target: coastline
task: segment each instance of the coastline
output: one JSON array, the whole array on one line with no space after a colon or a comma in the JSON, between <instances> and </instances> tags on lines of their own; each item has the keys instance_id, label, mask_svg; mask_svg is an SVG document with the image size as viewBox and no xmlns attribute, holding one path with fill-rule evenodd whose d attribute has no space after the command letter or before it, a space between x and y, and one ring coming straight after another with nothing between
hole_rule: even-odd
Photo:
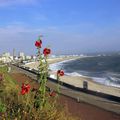
<instances>
[{"instance_id":1,"label":"coastline","mask_svg":"<svg viewBox=\"0 0 120 120\"><path fill-rule=\"evenodd\" d=\"M54 58L48 59L48 64L53 64L66 61L75 60L80 58L82 57L78 56L72 57L73 56L69 57L70 56L66 57ZM28 63L23 66L28 67L29 67L29 68L37 70L39 65L39 62L37 61L35 62Z\"/></svg>"},{"instance_id":2,"label":"coastline","mask_svg":"<svg viewBox=\"0 0 120 120\"><path fill-rule=\"evenodd\" d=\"M60 101L59 99L60 104L61 104L65 106L67 106L67 110L70 114L70 115L74 116L78 116L77 117L82 119L83 120L102 120L100 119L105 120L119 120L120 116L119 112L118 114L117 114L113 112L109 111L105 109L101 109L100 107L86 103L87 102L78 102L74 99L68 96L64 95L60 95ZM31 85L32 89L33 87L38 89L39 85L36 81L34 81L29 77L25 75L26 74L20 72L19 70L15 69L12 69L12 73L11 74L14 79L15 79L17 83L21 85L21 84L27 80ZM80 95L81 98L85 97L87 101L90 101L90 96L88 95L86 96L83 94ZM100 105L103 106L109 106L107 105ZM94 99L91 101L94 102ZM108 107L111 109L113 108ZM100 99L99 103L101 101ZM15 71L17 70L17 72ZM105 103L104 101L103 103Z\"/></svg>"},{"instance_id":3,"label":"coastline","mask_svg":"<svg viewBox=\"0 0 120 120\"><path fill-rule=\"evenodd\" d=\"M78 87L83 88L83 83L85 80L88 84L88 89L91 90L104 93L112 95L119 97L120 97L120 88L115 87L111 86L107 86L105 85L94 81L90 78L83 76L70 76L66 75L62 77L61 78L60 80L65 83ZM75 60L81 57L64 57L66 58L61 58L51 59L47 62L49 62L49 64L54 64L59 62L63 62L67 60ZM37 69L37 67L39 63L37 62L35 63L26 65L26 67L30 67L32 69ZM55 79L56 75L55 71L51 71L50 73L51 77L54 77Z\"/></svg>"},{"instance_id":4,"label":"coastline","mask_svg":"<svg viewBox=\"0 0 120 120\"><path fill-rule=\"evenodd\" d=\"M103 109L110 112L120 115L120 106L119 102L115 101L112 101L108 99L98 96L95 96L91 94L87 94L83 92L77 91L65 86L61 86L60 89L62 95L69 97L73 99L79 103L81 103L81 102L86 104L90 104L91 105L96 106L101 109ZM11 65L12 69L11 73L16 73L14 74L18 73L25 74L21 76L27 75L25 76L27 76L34 81L37 82L36 79L33 79L37 77L34 73L29 72L23 69L13 65ZM56 90L56 82L54 82L50 80L48 80L47 85L47 87L52 89L55 90ZM21 81L21 78L18 79ZM72 85L73 87L75 86L73 85Z\"/></svg>"},{"instance_id":5,"label":"coastline","mask_svg":"<svg viewBox=\"0 0 120 120\"><path fill-rule=\"evenodd\" d=\"M85 80L88 84L88 89L91 90L99 92L108 94L113 95L119 97L120 97L120 89L119 88L111 87L113 86L108 86L95 82L91 79L86 77L78 77L80 76L76 77L78 76L74 77L65 75L65 77L64 75L61 79L61 81L66 83L69 84L73 85L77 87L83 88L83 83Z\"/></svg>"}]
</instances>

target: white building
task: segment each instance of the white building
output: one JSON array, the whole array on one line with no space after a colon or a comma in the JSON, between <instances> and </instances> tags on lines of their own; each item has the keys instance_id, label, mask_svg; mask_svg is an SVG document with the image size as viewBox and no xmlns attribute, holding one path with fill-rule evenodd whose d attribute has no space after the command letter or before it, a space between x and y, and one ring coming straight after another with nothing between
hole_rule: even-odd
<instances>
[{"instance_id":1,"label":"white building","mask_svg":"<svg viewBox=\"0 0 120 120\"><path fill-rule=\"evenodd\" d=\"M0 61L2 61L4 63L8 63L12 61L13 60L13 56L12 55L11 57L9 52L7 52L3 53L0 57Z\"/></svg>"},{"instance_id":2,"label":"white building","mask_svg":"<svg viewBox=\"0 0 120 120\"><path fill-rule=\"evenodd\" d=\"M8 52L6 52L2 54L2 57L10 57L10 53Z\"/></svg>"},{"instance_id":3,"label":"white building","mask_svg":"<svg viewBox=\"0 0 120 120\"><path fill-rule=\"evenodd\" d=\"M19 56L23 61L25 58L25 56L23 52L21 52L20 51Z\"/></svg>"},{"instance_id":4,"label":"white building","mask_svg":"<svg viewBox=\"0 0 120 120\"><path fill-rule=\"evenodd\" d=\"M32 57L30 56L26 56L26 59L30 60Z\"/></svg>"}]
</instances>

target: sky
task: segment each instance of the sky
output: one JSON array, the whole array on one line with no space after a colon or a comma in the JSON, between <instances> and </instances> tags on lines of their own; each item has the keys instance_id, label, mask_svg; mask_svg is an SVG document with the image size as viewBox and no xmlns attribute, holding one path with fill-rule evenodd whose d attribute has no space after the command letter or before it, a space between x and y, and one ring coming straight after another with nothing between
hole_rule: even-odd
<instances>
[{"instance_id":1,"label":"sky","mask_svg":"<svg viewBox=\"0 0 120 120\"><path fill-rule=\"evenodd\" d=\"M34 43L38 38L39 35L43 35L42 39L43 43L43 47L50 47L53 54L79 54L83 53L106 52L113 52L120 51L120 0L0 0L0 54L4 52L12 52L13 48L16 48L16 53L20 51L30 55L36 54L36 49Z\"/></svg>"}]
</instances>

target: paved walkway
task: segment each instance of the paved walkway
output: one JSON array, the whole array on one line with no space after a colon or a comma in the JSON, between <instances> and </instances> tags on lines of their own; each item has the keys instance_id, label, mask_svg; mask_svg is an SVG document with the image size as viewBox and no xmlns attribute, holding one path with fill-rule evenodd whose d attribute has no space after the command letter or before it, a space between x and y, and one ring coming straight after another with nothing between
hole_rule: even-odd
<instances>
[{"instance_id":1,"label":"paved walkway","mask_svg":"<svg viewBox=\"0 0 120 120\"><path fill-rule=\"evenodd\" d=\"M120 102L117 102L111 101L107 99L92 95L84 93L85 92L79 92L71 89L64 86L61 86L61 94L65 95L66 96L70 97L74 99L76 99L76 101L80 102L84 102L90 104L91 104L100 108L104 109L108 111L114 112L118 114L120 114ZM25 74L30 77L34 80L36 80L36 75L32 73L31 73L28 71L22 69L15 66L11 65L12 71L10 72L15 71L19 73L20 72ZM52 82L53 81L48 81L47 83L47 87L49 87L55 90L56 90L56 83Z\"/></svg>"}]
</instances>

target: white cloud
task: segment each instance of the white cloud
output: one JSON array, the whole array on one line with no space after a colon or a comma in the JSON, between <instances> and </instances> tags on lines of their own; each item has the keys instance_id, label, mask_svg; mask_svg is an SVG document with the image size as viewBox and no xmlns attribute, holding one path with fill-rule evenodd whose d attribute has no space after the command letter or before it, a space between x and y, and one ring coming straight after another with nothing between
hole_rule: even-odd
<instances>
[{"instance_id":1,"label":"white cloud","mask_svg":"<svg viewBox=\"0 0 120 120\"><path fill-rule=\"evenodd\" d=\"M0 28L0 43L1 43L0 45L1 49L4 45L4 49L10 48L11 45L13 49L14 47L18 49L20 49L20 48L27 51L29 50L26 50L26 46L28 43L28 48L30 48L32 50L34 47L34 42L41 33L43 36L43 41L46 41L42 43L45 45L43 46L50 45L53 51L59 51L59 52L64 50L63 48L67 47L67 43L69 42L69 46L71 46L75 41L75 39L73 43L73 38L77 39L76 38L75 36L72 37L67 33L60 31L59 30L57 27L51 26L44 28L29 28L24 26L16 25L11 25L4 27Z\"/></svg>"},{"instance_id":2,"label":"white cloud","mask_svg":"<svg viewBox=\"0 0 120 120\"><path fill-rule=\"evenodd\" d=\"M109 30L109 33L108 30L103 32L104 31L100 31L95 33L94 32L90 34L86 33L87 34L81 34L80 32L72 34L73 31L70 31L66 29L68 28L63 29L60 27L51 26L38 28L31 28L20 24L12 24L10 25L5 27L1 27L0 30L0 47L2 51L3 47L5 49L10 48L11 45L13 49L14 48L21 49L24 51L28 51L29 53L33 53L31 52L36 49L34 47L34 42L37 38L38 36L42 34L43 36L43 42L44 46L49 45L51 46L52 51L54 51L56 53L68 53L73 51L74 52L78 51L82 52L86 52L90 51L93 52L99 50L110 50L119 49L119 46L118 46L120 43L119 39L120 37L119 32L116 32L118 33ZM114 47L115 46L117 47Z\"/></svg>"},{"instance_id":3,"label":"white cloud","mask_svg":"<svg viewBox=\"0 0 120 120\"><path fill-rule=\"evenodd\" d=\"M23 37L24 39L25 35L25 34L29 34L30 35L35 33L38 32L38 29L30 29L26 27L21 26L17 25L19 26L14 25L10 25L5 27L0 28L0 41L8 41L21 40L19 39L23 40L21 38Z\"/></svg>"},{"instance_id":4,"label":"white cloud","mask_svg":"<svg viewBox=\"0 0 120 120\"><path fill-rule=\"evenodd\" d=\"M8 25L10 26L2 27L0 29L0 53L7 51L12 51L13 48L16 48L17 51L23 51L29 54L31 53L32 55L35 49L34 46L34 41L38 38L36 37L40 34L40 30L38 29L33 29L22 26L12 25Z\"/></svg>"}]
</instances>

